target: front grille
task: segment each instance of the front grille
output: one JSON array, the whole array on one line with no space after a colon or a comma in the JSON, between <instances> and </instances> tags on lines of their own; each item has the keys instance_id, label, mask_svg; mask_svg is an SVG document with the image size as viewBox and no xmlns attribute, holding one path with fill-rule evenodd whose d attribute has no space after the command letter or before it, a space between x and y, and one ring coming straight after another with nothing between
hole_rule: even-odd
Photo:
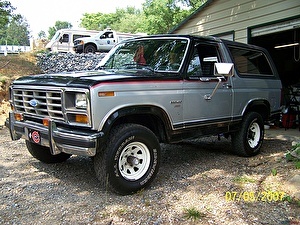
<instances>
[{"instance_id":1,"label":"front grille","mask_svg":"<svg viewBox=\"0 0 300 225\"><path fill-rule=\"evenodd\" d=\"M62 109L62 94L61 90L44 90L36 89L38 90L32 89L21 89L15 88L12 90L13 94L13 101L15 108L16 112L22 112L31 115L36 115L44 117L49 117L55 119L64 120Z\"/></svg>"}]
</instances>

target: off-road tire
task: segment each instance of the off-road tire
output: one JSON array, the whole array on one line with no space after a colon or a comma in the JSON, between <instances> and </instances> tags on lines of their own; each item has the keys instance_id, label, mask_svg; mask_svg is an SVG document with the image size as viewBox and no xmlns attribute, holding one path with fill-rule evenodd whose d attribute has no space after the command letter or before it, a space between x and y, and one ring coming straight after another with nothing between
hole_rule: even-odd
<instances>
[{"instance_id":1,"label":"off-road tire","mask_svg":"<svg viewBox=\"0 0 300 225\"><path fill-rule=\"evenodd\" d=\"M33 143L27 140L26 141L26 146L31 155L35 158L42 162L49 164L56 163L60 163L65 161L71 157L71 155L70 154L62 153L56 155L52 155L50 152L50 148Z\"/></svg>"},{"instance_id":2,"label":"off-road tire","mask_svg":"<svg viewBox=\"0 0 300 225\"><path fill-rule=\"evenodd\" d=\"M244 116L243 121L241 125L241 129L238 131L232 134L232 144L234 153L235 153L240 156L248 157L256 155L259 153L263 142L264 136L264 124L262 116L258 113L254 112L249 112Z\"/></svg>"},{"instance_id":3,"label":"off-road tire","mask_svg":"<svg viewBox=\"0 0 300 225\"><path fill-rule=\"evenodd\" d=\"M148 186L153 180L158 172L160 160L160 146L157 138L153 132L147 128L137 124L122 124L112 129L105 147L100 150L96 155L94 159L94 167L96 175L100 182L104 185L106 189L111 190L119 194L125 195L134 193Z\"/></svg>"}]
</instances>

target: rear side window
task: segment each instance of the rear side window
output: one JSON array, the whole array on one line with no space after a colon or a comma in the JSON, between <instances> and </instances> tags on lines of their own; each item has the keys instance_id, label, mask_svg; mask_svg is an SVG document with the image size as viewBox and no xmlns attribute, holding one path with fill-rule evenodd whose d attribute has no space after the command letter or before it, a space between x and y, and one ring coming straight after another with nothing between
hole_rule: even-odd
<instances>
[{"instance_id":1,"label":"rear side window","mask_svg":"<svg viewBox=\"0 0 300 225\"><path fill-rule=\"evenodd\" d=\"M245 49L233 47L229 47L229 49L232 55L235 65L236 68L241 75L262 75L264 76L273 75L273 73L269 63L264 53L261 51L254 50L250 49Z\"/></svg>"}]
</instances>

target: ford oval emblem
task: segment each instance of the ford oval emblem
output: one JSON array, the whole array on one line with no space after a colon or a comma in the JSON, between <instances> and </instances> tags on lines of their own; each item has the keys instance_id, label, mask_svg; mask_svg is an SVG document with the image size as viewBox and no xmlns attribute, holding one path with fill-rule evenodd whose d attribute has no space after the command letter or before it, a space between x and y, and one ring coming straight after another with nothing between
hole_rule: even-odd
<instances>
[{"instance_id":1,"label":"ford oval emblem","mask_svg":"<svg viewBox=\"0 0 300 225\"><path fill-rule=\"evenodd\" d=\"M31 99L29 102L30 106L35 107L37 106L39 102L37 102L39 101L35 99Z\"/></svg>"}]
</instances>

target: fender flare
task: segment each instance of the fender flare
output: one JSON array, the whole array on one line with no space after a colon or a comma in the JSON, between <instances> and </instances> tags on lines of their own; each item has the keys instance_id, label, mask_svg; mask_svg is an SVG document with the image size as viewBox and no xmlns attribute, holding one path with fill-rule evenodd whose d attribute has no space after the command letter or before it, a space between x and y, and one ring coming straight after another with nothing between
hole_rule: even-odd
<instances>
[{"instance_id":1,"label":"fender flare","mask_svg":"<svg viewBox=\"0 0 300 225\"><path fill-rule=\"evenodd\" d=\"M270 109L270 103L265 99L252 99L252 100L248 102L248 103L244 108L242 112L243 117L247 112L252 111L253 111L257 112L261 114L264 120L267 120L269 117L271 112Z\"/></svg>"},{"instance_id":2,"label":"fender flare","mask_svg":"<svg viewBox=\"0 0 300 225\"><path fill-rule=\"evenodd\" d=\"M137 106L128 106L118 109L112 113L110 115L106 120L102 128L102 131L104 134L106 136L114 125L121 121L125 121L129 118L138 121L138 119L140 119L144 117L149 118L153 118L160 122L159 126L163 128L167 133L171 132L172 128L171 120L165 110L157 106L149 105L141 105ZM152 121L144 121L144 123L149 123Z\"/></svg>"}]
</instances>

